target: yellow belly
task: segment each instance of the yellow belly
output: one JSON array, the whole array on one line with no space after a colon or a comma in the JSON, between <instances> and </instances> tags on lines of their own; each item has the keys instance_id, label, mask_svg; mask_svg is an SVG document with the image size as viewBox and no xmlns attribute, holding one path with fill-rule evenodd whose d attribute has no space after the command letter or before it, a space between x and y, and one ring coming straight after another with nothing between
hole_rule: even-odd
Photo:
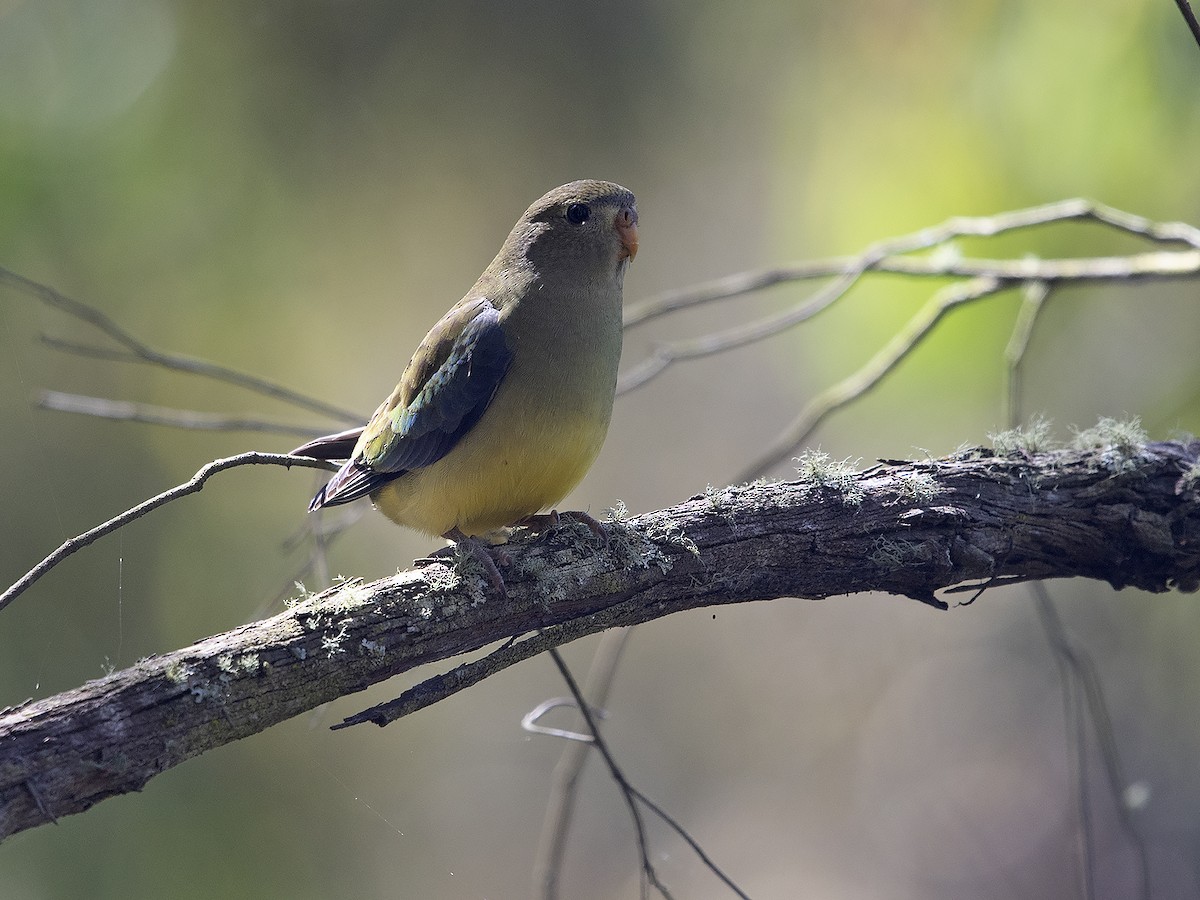
<instances>
[{"instance_id":1,"label":"yellow belly","mask_svg":"<svg viewBox=\"0 0 1200 900\"><path fill-rule=\"evenodd\" d=\"M375 506L395 523L434 535L443 535L457 527L467 535L479 535L500 529L557 503L586 475L604 440L609 416L581 418L577 416L527 417L518 422L504 416L503 404L494 403L478 424L447 455L430 466L407 473L371 495Z\"/></svg>"}]
</instances>

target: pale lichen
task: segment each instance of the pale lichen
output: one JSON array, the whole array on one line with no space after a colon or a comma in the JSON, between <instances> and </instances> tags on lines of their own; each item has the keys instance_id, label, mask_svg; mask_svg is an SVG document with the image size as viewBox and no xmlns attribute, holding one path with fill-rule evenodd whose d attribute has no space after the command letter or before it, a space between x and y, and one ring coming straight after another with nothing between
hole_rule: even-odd
<instances>
[{"instance_id":1,"label":"pale lichen","mask_svg":"<svg viewBox=\"0 0 1200 900\"><path fill-rule=\"evenodd\" d=\"M875 541L872 551L867 557L870 562L882 568L889 569L894 569L920 562L926 561L928 557L928 549L925 542L917 542L904 540L896 541L880 538Z\"/></svg>"},{"instance_id":2,"label":"pale lichen","mask_svg":"<svg viewBox=\"0 0 1200 900\"><path fill-rule=\"evenodd\" d=\"M906 504L923 504L946 492L947 488L940 484L927 472L916 470L911 470L898 473L893 480L896 498L887 505Z\"/></svg>"},{"instance_id":3,"label":"pale lichen","mask_svg":"<svg viewBox=\"0 0 1200 900\"><path fill-rule=\"evenodd\" d=\"M291 609L300 604L313 598L316 594L308 590L302 581L297 580L293 584L298 594L291 596L284 599L284 603L287 608Z\"/></svg>"},{"instance_id":4,"label":"pale lichen","mask_svg":"<svg viewBox=\"0 0 1200 900\"><path fill-rule=\"evenodd\" d=\"M625 503L621 500L617 500L612 507L608 509L605 521L611 523L618 525L624 524L630 517L630 513Z\"/></svg>"},{"instance_id":5,"label":"pale lichen","mask_svg":"<svg viewBox=\"0 0 1200 900\"><path fill-rule=\"evenodd\" d=\"M818 488L827 488L839 492L844 506L859 506L865 497L865 492L856 478L857 470L856 463L847 458L840 460L833 459L829 454L822 451L810 449L792 460L796 465L801 496L806 498Z\"/></svg>"},{"instance_id":6,"label":"pale lichen","mask_svg":"<svg viewBox=\"0 0 1200 900\"><path fill-rule=\"evenodd\" d=\"M1076 432L1073 444L1074 449L1095 452L1097 461L1091 468L1096 469L1102 468L1115 474L1120 474L1136 468L1138 458L1143 446L1149 439L1138 417L1127 420L1119 420L1103 416L1095 426Z\"/></svg>"},{"instance_id":7,"label":"pale lichen","mask_svg":"<svg viewBox=\"0 0 1200 900\"><path fill-rule=\"evenodd\" d=\"M360 642L360 649L362 653L377 658L381 658L386 655L386 647L382 642L363 638Z\"/></svg>"},{"instance_id":8,"label":"pale lichen","mask_svg":"<svg viewBox=\"0 0 1200 900\"><path fill-rule=\"evenodd\" d=\"M344 623L339 630L335 632L326 632L321 638L321 648L326 654L330 658L345 652L345 639L349 628Z\"/></svg>"},{"instance_id":9,"label":"pale lichen","mask_svg":"<svg viewBox=\"0 0 1200 900\"><path fill-rule=\"evenodd\" d=\"M711 484L707 484L704 496L712 511L724 521L731 529L736 527L736 521L734 511L736 506L733 500L734 488L730 487L718 489Z\"/></svg>"},{"instance_id":10,"label":"pale lichen","mask_svg":"<svg viewBox=\"0 0 1200 900\"><path fill-rule=\"evenodd\" d=\"M998 455L1024 454L1028 455L1045 452L1055 447L1052 422L1041 416L1035 416L1027 424L996 433L989 433L988 437Z\"/></svg>"},{"instance_id":11,"label":"pale lichen","mask_svg":"<svg viewBox=\"0 0 1200 900\"><path fill-rule=\"evenodd\" d=\"M647 527L646 536L657 545L663 544L678 547L700 559L700 552L698 547L692 539L688 537L679 524L670 520L666 520Z\"/></svg>"}]
</instances>

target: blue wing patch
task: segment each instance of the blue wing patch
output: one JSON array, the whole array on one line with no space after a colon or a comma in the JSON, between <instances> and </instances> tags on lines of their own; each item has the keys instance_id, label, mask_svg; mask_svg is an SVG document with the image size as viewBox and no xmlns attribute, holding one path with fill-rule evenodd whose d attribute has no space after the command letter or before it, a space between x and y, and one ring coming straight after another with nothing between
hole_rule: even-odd
<instances>
[{"instance_id":1,"label":"blue wing patch","mask_svg":"<svg viewBox=\"0 0 1200 900\"><path fill-rule=\"evenodd\" d=\"M444 457L475 424L489 405L512 362L512 354L504 335L497 310L486 298L476 298L457 305L433 329L418 348L398 388L367 425L350 458L314 498L309 509L346 503L367 495L409 471L429 465Z\"/></svg>"},{"instance_id":2,"label":"blue wing patch","mask_svg":"<svg viewBox=\"0 0 1200 900\"><path fill-rule=\"evenodd\" d=\"M499 322L499 312L485 300L483 307L465 326L452 343L444 360L422 385L410 402L391 411L391 430L396 438L383 443L382 452L366 461L376 471L405 471L430 465L445 455L472 428L489 405L511 364L512 355Z\"/></svg>"}]
</instances>

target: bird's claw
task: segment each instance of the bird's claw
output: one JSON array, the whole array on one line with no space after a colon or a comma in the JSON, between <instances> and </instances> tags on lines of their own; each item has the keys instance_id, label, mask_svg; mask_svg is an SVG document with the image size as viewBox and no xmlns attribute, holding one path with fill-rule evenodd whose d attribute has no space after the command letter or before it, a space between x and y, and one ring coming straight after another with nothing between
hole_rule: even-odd
<instances>
[{"instance_id":1,"label":"bird's claw","mask_svg":"<svg viewBox=\"0 0 1200 900\"><path fill-rule=\"evenodd\" d=\"M604 525L589 514L583 511L565 511L561 513L553 508L549 513L532 515L518 521L516 525L528 528L536 533L551 530L560 526L563 520L567 519L578 522L586 526L597 538L602 546L607 546L609 539L608 530Z\"/></svg>"},{"instance_id":2,"label":"bird's claw","mask_svg":"<svg viewBox=\"0 0 1200 900\"><path fill-rule=\"evenodd\" d=\"M446 539L452 541L457 549L470 554L482 568L485 577L495 591L502 598L507 598L507 589L498 565L511 566L511 558L505 551L496 549L480 538L467 535L456 527L442 536Z\"/></svg>"}]
</instances>

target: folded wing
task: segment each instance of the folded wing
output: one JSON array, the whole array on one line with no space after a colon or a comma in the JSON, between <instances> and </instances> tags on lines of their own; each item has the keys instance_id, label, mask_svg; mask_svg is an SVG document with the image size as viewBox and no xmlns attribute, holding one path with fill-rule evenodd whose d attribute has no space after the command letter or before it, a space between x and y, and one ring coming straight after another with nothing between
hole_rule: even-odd
<instances>
[{"instance_id":1,"label":"folded wing","mask_svg":"<svg viewBox=\"0 0 1200 900\"><path fill-rule=\"evenodd\" d=\"M347 461L314 498L309 509L346 503L367 495L409 471L432 464L444 456L474 426L489 405L512 362L512 352L505 339L498 311L487 298L471 298L460 302L430 331L409 363L399 385L366 426L315 440L291 453Z\"/></svg>"}]
</instances>

